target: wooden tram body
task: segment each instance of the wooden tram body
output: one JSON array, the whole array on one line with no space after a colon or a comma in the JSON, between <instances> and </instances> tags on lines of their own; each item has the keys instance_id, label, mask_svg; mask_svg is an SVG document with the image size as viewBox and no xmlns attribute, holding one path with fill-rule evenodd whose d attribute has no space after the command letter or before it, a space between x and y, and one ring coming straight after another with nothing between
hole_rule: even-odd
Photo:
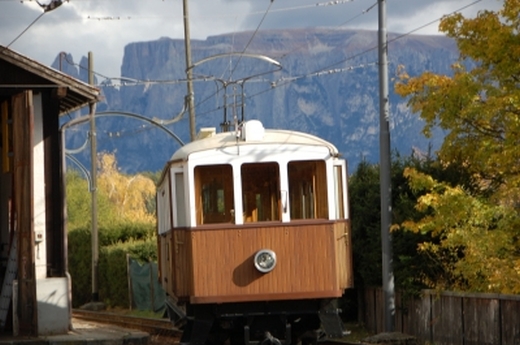
<instances>
[{"instance_id":1,"label":"wooden tram body","mask_svg":"<svg viewBox=\"0 0 520 345\"><path fill-rule=\"evenodd\" d=\"M194 344L218 343L230 338L233 343L271 342L276 343L295 343L304 338L303 334L323 327L328 335L341 335L342 331L335 301L345 290L353 285L352 250L347 196L346 163L332 144L314 136L294 131L266 130L258 120L244 122L239 131L219 133L209 130L202 131L202 138L180 148L167 164L157 190L158 239L160 280L167 293L172 314L180 314L178 306L183 306L187 322L182 342ZM312 336L310 341L316 341L318 336Z\"/></svg>"}]
</instances>

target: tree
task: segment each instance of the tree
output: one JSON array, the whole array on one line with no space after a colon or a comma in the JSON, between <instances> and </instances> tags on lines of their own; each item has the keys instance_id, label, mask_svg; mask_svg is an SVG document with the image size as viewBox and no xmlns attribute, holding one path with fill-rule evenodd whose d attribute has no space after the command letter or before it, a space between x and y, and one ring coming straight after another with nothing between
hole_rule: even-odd
<instances>
[{"instance_id":1,"label":"tree","mask_svg":"<svg viewBox=\"0 0 520 345\"><path fill-rule=\"evenodd\" d=\"M145 174L126 175L119 172L116 159L114 154L104 153L99 156L98 193L98 221L101 226L112 226L115 222L140 223L155 224L155 208L151 207L155 202L155 185L152 179L153 174L149 173ZM91 197L87 180L74 170L69 170L66 175L68 220L69 229L90 225L91 213Z\"/></svg>"},{"instance_id":2,"label":"tree","mask_svg":"<svg viewBox=\"0 0 520 345\"><path fill-rule=\"evenodd\" d=\"M429 287L446 290L507 293L520 294L520 254L517 250L520 244L520 218L515 210L508 206L494 205L473 196L459 186L453 187L435 180L431 176L421 173L414 169L407 168L404 175L409 178L412 190L428 192L419 197L416 209L425 216L418 221L405 221L401 225L414 233L427 235L431 238L418 244L418 251L430 257L432 261L440 263L440 269L435 274L420 272L422 281Z\"/></svg>"},{"instance_id":3,"label":"tree","mask_svg":"<svg viewBox=\"0 0 520 345\"><path fill-rule=\"evenodd\" d=\"M100 297L109 306L126 306L126 299L120 296L128 296L122 291L116 291L121 285L121 276L112 272L126 273L126 253L130 254L135 258L147 260L156 258L155 210L150 207L155 199L155 185L150 177L156 176L148 172L149 177L139 174L131 176L123 174L118 171L115 155L106 153L99 156L98 191L98 215L100 258ZM70 170L66 172L69 260L69 270L72 277L74 306L79 306L90 301L91 295L91 197L87 180L76 171Z\"/></svg>"},{"instance_id":4,"label":"tree","mask_svg":"<svg viewBox=\"0 0 520 345\"><path fill-rule=\"evenodd\" d=\"M381 285L382 262L381 251L380 194L379 178L380 170L378 165L362 161L349 179L349 202L351 210L355 281L357 287ZM396 286L406 293L414 294L426 286L425 281L433 279L432 275L442 270L436 262L429 260L427 253L417 251L417 244L430 239L430 237L419 232L411 232L395 231L393 235L393 264ZM392 160L391 173L392 199L392 217L394 222L400 223L406 220L420 220L420 213L413 208L421 192L414 192L409 185L404 173L406 169L412 168L431 173L444 179L455 177L459 179L465 174L447 174L445 170L427 157L401 157L395 153Z\"/></svg>"},{"instance_id":5,"label":"tree","mask_svg":"<svg viewBox=\"0 0 520 345\"><path fill-rule=\"evenodd\" d=\"M155 196L155 185L151 179L141 174L137 174L132 176L121 174L118 169L116 158L114 154L105 153L100 156L100 171L98 181L98 188L105 193L116 208L117 216L120 220L130 220L134 222L141 222L150 223L155 222L155 214L147 206Z\"/></svg>"},{"instance_id":6,"label":"tree","mask_svg":"<svg viewBox=\"0 0 520 345\"><path fill-rule=\"evenodd\" d=\"M91 194L89 188L89 183L86 179L82 177L79 171L70 168L66 173L66 192L67 214L67 222L69 230L79 228L81 227L86 228L90 227L91 217ZM101 224L111 224L116 215L115 207L108 198L106 193L100 192L98 195L98 218Z\"/></svg>"},{"instance_id":7,"label":"tree","mask_svg":"<svg viewBox=\"0 0 520 345\"><path fill-rule=\"evenodd\" d=\"M520 150L516 149L520 142L520 49L520 36L518 32L520 25L520 0L504 0L504 7L498 12L482 11L473 19L464 18L460 13L443 18L439 29L455 40L460 52L460 60L452 66L454 76L438 75L428 72L420 76L411 78L403 71L400 76L401 80L396 85L396 92L403 96L409 96L409 104L414 112L419 112L426 123L424 133L428 136L434 126L439 126L448 132L443 144L438 153L441 161L445 164L463 161L483 190L494 193L505 202L516 204L518 200L520 181Z\"/></svg>"},{"instance_id":8,"label":"tree","mask_svg":"<svg viewBox=\"0 0 520 345\"><path fill-rule=\"evenodd\" d=\"M401 222L401 228L429 236L429 240L419 243L419 250L441 264L442 270L430 277L422 277L425 283L434 288L509 293L520 293L520 253L515 249L519 246L520 218L517 210L520 205L520 151L516 148L520 142L520 34L520 0L504 0L504 7L498 12L480 11L476 18L468 19L459 14L443 18L439 29L455 40L460 52L460 60L453 65L453 76L439 75L428 72L416 77L409 77L403 70L396 86L397 93L409 99L409 106L425 120L424 133L429 136L433 127L438 126L448 132L438 153L439 161L445 169L460 164L470 175L470 179L456 186L440 182L432 177L411 169L405 171L414 191L422 193L415 208L422 213L422 218Z\"/></svg>"}]
</instances>

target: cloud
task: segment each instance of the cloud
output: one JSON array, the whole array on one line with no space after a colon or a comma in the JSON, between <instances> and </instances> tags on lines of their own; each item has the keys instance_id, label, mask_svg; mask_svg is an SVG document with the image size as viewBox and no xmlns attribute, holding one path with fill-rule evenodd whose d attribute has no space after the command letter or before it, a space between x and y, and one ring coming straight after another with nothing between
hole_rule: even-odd
<instances>
[{"instance_id":1,"label":"cloud","mask_svg":"<svg viewBox=\"0 0 520 345\"><path fill-rule=\"evenodd\" d=\"M10 47L10 48L48 65L52 64L59 52L64 51L72 54L76 63L91 50L94 56L94 67L97 72L112 77L119 77L124 46L132 42L156 40L161 37L184 38L183 6L181 0L113 0L107 1L71 0L53 11L44 14L33 24L43 11L35 1L0 0L0 45L8 45L19 35L26 30ZM342 27L376 30L378 25L378 10L377 1L358 0L333 2L326 0L223 0L189 0L190 31L192 39L204 39L209 36L245 30L305 27ZM387 0L387 31L406 33L473 2L456 0ZM482 0L464 10L462 15L473 16L481 9L497 10L503 5L501 0ZM417 34L437 34L438 22L419 30Z\"/></svg>"}]
</instances>

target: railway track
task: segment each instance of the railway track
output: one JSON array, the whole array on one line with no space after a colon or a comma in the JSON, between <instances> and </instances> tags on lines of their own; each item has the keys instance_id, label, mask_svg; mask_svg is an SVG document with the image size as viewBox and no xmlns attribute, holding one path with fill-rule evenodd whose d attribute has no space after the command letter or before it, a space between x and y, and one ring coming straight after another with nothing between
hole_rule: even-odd
<instances>
[{"instance_id":1,"label":"railway track","mask_svg":"<svg viewBox=\"0 0 520 345\"><path fill-rule=\"evenodd\" d=\"M168 320L123 315L115 313L103 312L80 310L74 309L72 315L76 319L111 325L117 326L125 328L139 330L148 333L152 336L170 337L173 339L179 339L182 332L173 327L172 323Z\"/></svg>"},{"instance_id":2,"label":"railway track","mask_svg":"<svg viewBox=\"0 0 520 345\"><path fill-rule=\"evenodd\" d=\"M72 315L75 319L104 324L117 326L123 328L139 330L150 334L150 340L149 344L178 344L182 332L174 327L169 320L139 317L107 312L91 311L74 309ZM324 339L317 344L322 345L359 345L359 342L351 342L338 340Z\"/></svg>"}]
</instances>

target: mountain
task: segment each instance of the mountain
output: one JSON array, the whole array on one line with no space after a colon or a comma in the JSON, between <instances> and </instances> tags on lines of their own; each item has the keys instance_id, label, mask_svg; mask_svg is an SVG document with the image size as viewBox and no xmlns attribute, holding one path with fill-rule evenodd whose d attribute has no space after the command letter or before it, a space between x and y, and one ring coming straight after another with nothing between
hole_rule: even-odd
<instances>
[{"instance_id":1,"label":"mountain","mask_svg":"<svg viewBox=\"0 0 520 345\"><path fill-rule=\"evenodd\" d=\"M235 99L238 105L227 109L227 120L232 122L235 115L240 119L244 108L244 119L260 119L266 128L292 129L312 133L332 142L348 160L351 172L362 159L372 162L379 162L379 94L377 32L341 29L307 28L301 29L260 31L232 33L209 37L205 40L191 40L194 82L194 96L197 130L203 127L219 127L224 115L224 102L229 105ZM161 38L155 41L130 43L125 47L120 79L105 80L102 89L105 98L97 107L97 112L120 111L166 120L173 118L182 110L186 93L184 40ZM442 74L451 74L450 66L458 59L458 51L454 41L443 36L429 36L389 34L388 56L389 64L391 149L408 156L413 150L427 151L429 147L438 148L444 136L439 130L430 140L421 135L423 124L417 114L411 114L406 102L392 91L398 69L403 67L411 77L427 71ZM97 119L98 151L116 152L121 170L130 173L146 170L158 171L180 145L164 129L128 116L108 116ZM190 140L188 113L178 122L165 126L186 143ZM87 136L88 126L72 130L68 136L67 147L76 148L83 144ZM81 68L68 72L85 81L85 71ZM82 152L80 159L88 163L89 152ZM219 54L245 51L245 56ZM52 66L56 68L63 57L61 53ZM80 65L87 66L84 57Z\"/></svg>"}]
</instances>

